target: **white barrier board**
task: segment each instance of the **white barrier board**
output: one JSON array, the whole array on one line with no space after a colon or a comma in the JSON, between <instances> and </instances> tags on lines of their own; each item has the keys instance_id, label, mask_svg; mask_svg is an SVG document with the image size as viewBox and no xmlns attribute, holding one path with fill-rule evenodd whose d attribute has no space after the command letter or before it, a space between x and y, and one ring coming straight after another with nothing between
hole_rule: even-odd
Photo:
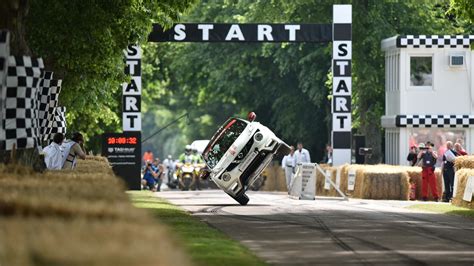
<instances>
[{"instance_id":1,"label":"white barrier board","mask_svg":"<svg viewBox=\"0 0 474 266\"><path fill-rule=\"evenodd\" d=\"M328 179L329 178L325 178L324 187L325 190L329 190L331 185ZM331 177L332 175L332 174L331 170L327 169L326 172L326 176Z\"/></svg>"},{"instance_id":2,"label":"white barrier board","mask_svg":"<svg viewBox=\"0 0 474 266\"><path fill-rule=\"evenodd\" d=\"M350 169L348 172L348 189L349 191L353 191L355 186L356 172L356 170L354 169Z\"/></svg>"},{"instance_id":3,"label":"white barrier board","mask_svg":"<svg viewBox=\"0 0 474 266\"><path fill-rule=\"evenodd\" d=\"M298 166L295 174L292 178L290 185L290 197L295 198L307 200L314 200L315 196L316 174L316 169L314 164L310 163L304 163Z\"/></svg>"},{"instance_id":4,"label":"white barrier board","mask_svg":"<svg viewBox=\"0 0 474 266\"><path fill-rule=\"evenodd\" d=\"M472 200L473 195L474 191L474 176L469 176L468 178L464 192L463 199L464 201L471 202Z\"/></svg>"}]
</instances>

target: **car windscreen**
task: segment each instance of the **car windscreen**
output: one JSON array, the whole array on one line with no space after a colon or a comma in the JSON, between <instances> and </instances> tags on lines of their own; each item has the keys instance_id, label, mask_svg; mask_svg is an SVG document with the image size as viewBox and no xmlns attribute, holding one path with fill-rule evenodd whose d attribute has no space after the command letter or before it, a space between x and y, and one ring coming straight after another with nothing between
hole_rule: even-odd
<instances>
[{"instance_id":1,"label":"car windscreen","mask_svg":"<svg viewBox=\"0 0 474 266\"><path fill-rule=\"evenodd\" d=\"M216 134L215 137L211 140L210 145L203 154L207 164L211 169L214 168L222 157L231 146L235 140L239 137L247 125L247 122L237 119L232 119L223 126Z\"/></svg>"}]
</instances>

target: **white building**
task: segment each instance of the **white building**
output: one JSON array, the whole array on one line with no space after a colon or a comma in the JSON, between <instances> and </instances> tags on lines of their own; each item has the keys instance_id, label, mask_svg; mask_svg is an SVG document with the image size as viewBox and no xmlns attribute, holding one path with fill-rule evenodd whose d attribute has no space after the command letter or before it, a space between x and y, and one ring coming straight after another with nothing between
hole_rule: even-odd
<instances>
[{"instance_id":1,"label":"white building","mask_svg":"<svg viewBox=\"0 0 474 266\"><path fill-rule=\"evenodd\" d=\"M385 53L385 101L385 114L382 118L381 122L386 131L385 136L385 163L408 165L406 158L410 146L429 141L433 142L438 153L443 153L445 148L445 142L449 140L454 141L460 140L469 154L474 153L474 51L470 49L470 43L474 41L474 35L460 35L456 36L444 35L408 35L389 38L382 41L382 49Z\"/></svg>"}]
</instances>

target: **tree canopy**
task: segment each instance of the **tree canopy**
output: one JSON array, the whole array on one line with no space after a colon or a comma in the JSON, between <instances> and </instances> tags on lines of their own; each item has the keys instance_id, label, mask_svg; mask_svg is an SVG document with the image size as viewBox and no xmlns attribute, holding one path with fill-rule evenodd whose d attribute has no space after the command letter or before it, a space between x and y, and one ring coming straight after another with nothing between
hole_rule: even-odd
<instances>
[{"instance_id":1,"label":"tree canopy","mask_svg":"<svg viewBox=\"0 0 474 266\"><path fill-rule=\"evenodd\" d=\"M121 94L120 84L125 80L123 51L128 44L145 43L154 22L167 26L178 20L181 13L191 6L194 0L157 0L153 1L125 0L104 1L100 0L70 0L66 1L44 0L8 0L2 2L0 28L6 28L13 32L12 48L13 54L20 55L24 54L42 57L45 62L45 69L54 72L55 79L63 79L60 104L67 107L68 132L80 131L91 137L107 131L115 131L121 128L120 104Z\"/></svg>"},{"instance_id":2,"label":"tree canopy","mask_svg":"<svg viewBox=\"0 0 474 266\"><path fill-rule=\"evenodd\" d=\"M327 44L303 43L165 43L146 46L144 64L148 66L144 78L148 112L145 116L151 116L154 110L170 110L172 114L190 113L192 125L182 122L179 128L185 135L183 142L210 137L219 124L232 115L244 115L249 111L256 111L259 121L268 126L291 145L301 140L318 161L323 156L324 144L330 142L331 116L330 112L331 78L331 46ZM384 1L366 0L362 1L336 1L353 5L353 123L355 133L365 135L367 144L374 149L373 162L380 162L383 158L382 148L383 136L380 119L384 112L385 103L384 72L384 55L380 47L381 40L397 35L410 34L455 34L469 32L470 23L447 14L449 1ZM253 0L223 1L202 1L181 19L185 22L248 23L332 23L332 1L313 1ZM155 140L157 149L168 141L165 135ZM173 118L165 115L164 120L168 121ZM145 127L152 128L145 120ZM161 124L165 121L154 122Z\"/></svg>"}]
</instances>

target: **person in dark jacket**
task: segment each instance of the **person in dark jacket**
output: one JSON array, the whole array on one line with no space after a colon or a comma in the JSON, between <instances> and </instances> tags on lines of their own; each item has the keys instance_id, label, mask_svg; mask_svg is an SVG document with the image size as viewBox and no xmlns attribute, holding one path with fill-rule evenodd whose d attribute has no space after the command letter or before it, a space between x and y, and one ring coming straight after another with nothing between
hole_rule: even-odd
<instances>
[{"instance_id":1,"label":"person in dark jacket","mask_svg":"<svg viewBox=\"0 0 474 266\"><path fill-rule=\"evenodd\" d=\"M409 153L407 157L407 162L408 160L411 166L415 166L416 165L418 160L417 155L418 155L418 151L416 146L412 146L410 149Z\"/></svg>"},{"instance_id":2,"label":"person in dark jacket","mask_svg":"<svg viewBox=\"0 0 474 266\"><path fill-rule=\"evenodd\" d=\"M452 199L453 195L454 179L455 174L454 165L455 157L459 155L454 149L453 143L451 141L447 141L446 143L446 147L447 149L443 155L443 161L442 170L445 189L445 195L444 202L448 202Z\"/></svg>"}]
</instances>

